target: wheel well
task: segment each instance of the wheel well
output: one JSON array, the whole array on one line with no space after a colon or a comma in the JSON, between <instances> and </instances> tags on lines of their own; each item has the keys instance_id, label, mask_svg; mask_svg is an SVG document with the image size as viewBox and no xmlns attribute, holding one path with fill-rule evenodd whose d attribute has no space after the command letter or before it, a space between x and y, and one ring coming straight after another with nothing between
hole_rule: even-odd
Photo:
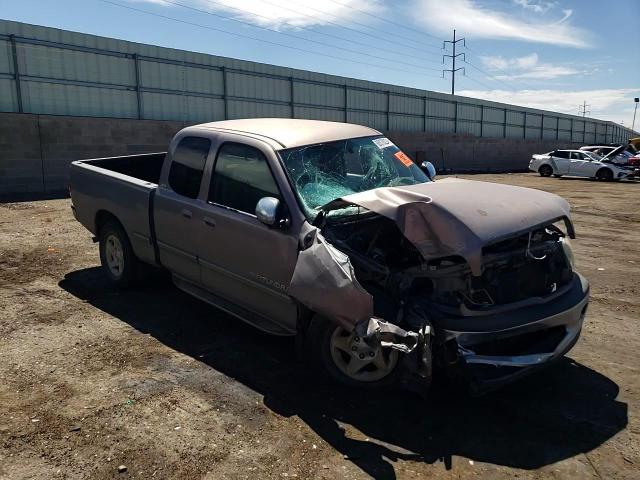
<instances>
[{"instance_id":1,"label":"wheel well","mask_svg":"<svg viewBox=\"0 0 640 480\"><path fill-rule=\"evenodd\" d=\"M609 171L613 177L613 172L610 168L606 167L601 167L596 173L596 177L597 177L604 171Z\"/></svg>"},{"instance_id":2,"label":"wheel well","mask_svg":"<svg viewBox=\"0 0 640 480\"><path fill-rule=\"evenodd\" d=\"M550 165L546 163L539 166L541 167L538 168L538 172L543 169L548 169L552 171L553 173L553 167Z\"/></svg>"},{"instance_id":3,"label":"wheel well","mask_svg":"<svg viewBox=\"0 0 640 480\"><path fill-rule=\"evenodd\" d=\"M98 236L100 235L100 231L107 222L112 221L116 223L121 226L125 230L122 224L115 215L105 210L101 210L97 212L95 220L96 234Z\"/></svg>"}]
</instances>

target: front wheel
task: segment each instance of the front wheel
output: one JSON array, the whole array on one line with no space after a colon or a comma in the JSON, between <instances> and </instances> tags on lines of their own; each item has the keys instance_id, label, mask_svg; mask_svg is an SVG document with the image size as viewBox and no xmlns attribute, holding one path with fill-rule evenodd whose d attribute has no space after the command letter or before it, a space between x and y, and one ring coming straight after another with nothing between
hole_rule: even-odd
<instances>
[{"instance_id":1,"label":"front wheel","mask_svg":"<svg viewBox=\"0 0 640 480\"><path fill-rule=\"evenodd\" d=\"M319 370L331 379L347 386L354 387L376 388L390 385L394 382L400 355L398 351L390 348L372 347L354 332L350 332L324 318L316 316L312 321L306 336L307 353L311 356L310 360Z\"/></svg>"},{"instance_id":2,"label":"front wheel","mask_svg":"<svg viewBox=\"0 0 640 480\"><path fill-rule=\"evenodd\" d=\"M126 233L119 223L113 221L109 221L101 227L99 235L99 248L102 267L109 281L117 287L122 288L128 287L134 283L136 278L137 260L133 251Z\"/></svg>"},{"instance_id":3,"label":"front wheel","mask_svg":"<svg viewBox=\"0 0 640 480\"><path fill-rule=\"evenodd\" d=\"M599 170L596 175L596 178L601 181L611 181L613 178L613 173L610 169L606 168L602 168L604 169Z\"/></svg>"}]
</instances>

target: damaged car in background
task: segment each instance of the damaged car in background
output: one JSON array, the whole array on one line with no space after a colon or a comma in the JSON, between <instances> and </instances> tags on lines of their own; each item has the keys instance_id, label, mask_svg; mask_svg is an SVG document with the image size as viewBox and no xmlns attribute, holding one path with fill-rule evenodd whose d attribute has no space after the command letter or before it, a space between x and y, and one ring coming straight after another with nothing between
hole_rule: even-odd
<instances>
[{"instance_id":1,"label":"damaged car in background","mask_svg":"<svg viewBox=\"0 0 640 480\"><path fill-rule=\"evenodd\" d=\"M106 277L117 286L132 285L142 261L170 270L176 286L269 333L296 336L297 347L322 373L346 385L370 387L400 385L424 391L435 376L462 382L476 392L483 392L531 372L563 356L578 340L588 303L588 282L575 271L570 241L575 235L567 202L556 195L532 189L459 179L434 180L435 170L431 164L418 165L379 132L364 126L319 121L282 119L249 119L217 122L185 128L176 135L166 153L76 161L71 166L71 192L75 217L96 236Z\"/></svg>"}]
</instances>

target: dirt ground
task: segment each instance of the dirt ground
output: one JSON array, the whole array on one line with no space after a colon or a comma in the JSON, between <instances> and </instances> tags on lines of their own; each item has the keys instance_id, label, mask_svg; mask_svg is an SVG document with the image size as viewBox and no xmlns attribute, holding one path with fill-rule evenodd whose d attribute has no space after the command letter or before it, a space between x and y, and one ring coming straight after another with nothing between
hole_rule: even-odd
<instances>
[{"instance_id":1,"label":"dirt ground","mask_svg":"<svg viewBox=\"0 0 640 480\"><path fill-rule=\"evenodd\" d=\"M533 187L557 193L571 201L578 238L573 242L579 268L592 284L591 304L582 337L566 361L484 397L469 398L442 388L434 388L428 401L406 392L356 392L321 383L295 360L292 340L267 336L163 282L121 293L109 287L99 269L98 248L71 215L69 199L0 204L0 479L111 478L277 478L324 479L347 478L640 478L640 209L640 183L603 183L585 180L542 178L534 174L504 175L475 175L473 179Z\"/></svg>"}]
</instances>

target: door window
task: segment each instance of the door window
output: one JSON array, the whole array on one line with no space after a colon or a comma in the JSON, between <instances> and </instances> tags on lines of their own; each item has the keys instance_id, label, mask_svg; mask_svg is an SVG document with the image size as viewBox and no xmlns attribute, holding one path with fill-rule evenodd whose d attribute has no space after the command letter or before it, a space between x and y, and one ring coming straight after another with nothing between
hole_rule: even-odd
<instances>
[{"instance_id":1,"label":"door window","mask_svg":"<svg viewBox=\"0 0 640 480\"><path fill-rule=\"evenodd\" d=\"M569 152L565 151L556 151L553 156L557 158L561 158L568 159L569 157Z\"/></svg>"},{"instance_id":2,"label":"door window","mask_svg":"<svg viewBox=\"0 0 640 480\"><path fill-rule=\"evenodd\" d=\"M215 163L215 167L209 194L209 201L216 204L254 215L257 202L264 197L273 197L282 199L265 157L258 149L245 145L234 143L225 143L220 149Z\"/></svg>"},{"instance_id":3,"label":"door window","mask_svg":"<svg viewBox=\"0 0 640 480\"><path fill-rule=\"evenodd\" d=\"M571 158L575 160L583 160L584 158L583 154L579 152L571 152Z\"/></svg>"},{"instance_id":4,"label":"door window","mask_svg":"<svg viewBox=\"0 0 640 480\"><path fill-rule=\"evenodd\" d=\"M183 196L194 199L198 196L204 168L209 150L211 146L210 140L199 137L184 137L179 143L174 152L170 169L169 174L168 182L173 191Z\"/></svg>"}]
</instances>

